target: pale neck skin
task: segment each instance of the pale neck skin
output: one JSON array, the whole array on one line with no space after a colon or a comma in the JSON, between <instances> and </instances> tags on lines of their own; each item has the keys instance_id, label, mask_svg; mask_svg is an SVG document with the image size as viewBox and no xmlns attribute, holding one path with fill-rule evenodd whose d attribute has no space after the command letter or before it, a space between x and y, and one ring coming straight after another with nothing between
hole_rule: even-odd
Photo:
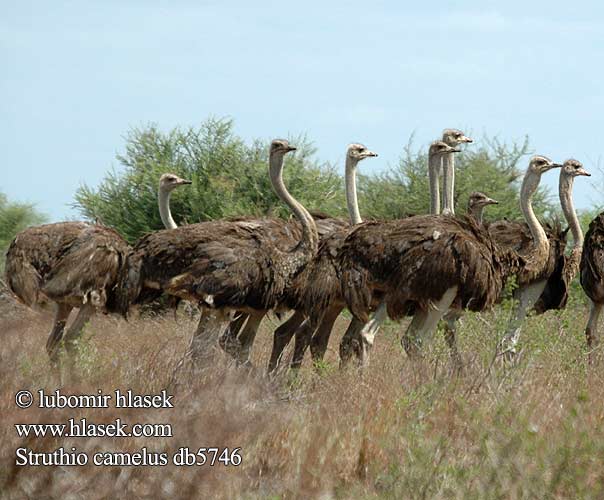
<instances>
[{"instance_id":1,"label":"pale neck skin","mask_svg":"<svg viewBox=\"0 0 604 500\"><path fill-rule=\"evenodd\" d=\"M280 199L289 207L300 222L302 226L302 242L311 252L316 253L318 249L318 235L316 226L314 220L310 214L289 192L286 188L282 178L283 165L284 159L284 152L271 152L269 160L269 172L272 185Z\"/></svg>"},{"instance_id":2,"label":"pale neck skin","mask_svg":"<svg viewBox=\"0 0 604 500\"><path fill-rule=\"evenodd\" d=\"M171 190L163 188L164 187L160 186L158 197L159 210L161 219L166 229L174 229L178 227L174 220L171 213L170 206L170 202Z\"/></svg>"},{"instance_id":3,"label":"pale neck skin","mask_svg":"<svg viewBox=\"0 0 604 500\"><path fill-rule=\"evenodd\" d=\"M566 174L564 168L561 172L559 180L559 197L562 209L566 220L569 225L574 240L573 249L578 247L582 248L584 238L574 207L572 197L572 192L574 180L574 176Z\"/></svg>"},{"instance_id":4,"label":"pale neck skin","mask_svg":"<svg viewBox=\"0 0 604 500\"><path fill-rule=\"evenodd\" d=\"M352 226L362 223L362 219L360 213L357 196L356 181L356 175L358 162L358 158L353 158L348 154L346 158L345 173L346 196L350 222Z\"/></svg>"},{"instance_id":5,"label":"pale neck skin","mask_svg":"<svg viewBox=\"0 0 604 500\"><path fill-rule=\"evenodd\" d=\"M477 205L472 207L468 207L468 215L472 217L476 220L479 225L482 225L483 221L483 217L485 205Z\"/></svg>"},{"instance_id":6,"label":"pale neck skin","mask_svg":"<svg viewBox=\"0 0 604 500\"><path fill-rule=\"evenodd\" d=\"M440 202L439 179L439 173L441 166L441 161L442 155L436 154L429 150L428 166L430 187L430 214L436 215L440 214Z\"/></svg>"},{"instance_id":7,"label":"pale neck skin","mask_svg":"<svg viewBox=\"0 0 604 500\"><path fill-rule=\"evenodd\" d=\"M533 210L532 203L533 196L540 182L541 174L530 169L525 176L521 189L520 198L521 209L531 232L536 259L535 267L543 266L549 255L549 241L547 240L546 233L536 217Z\"/></svg>"},{"instance_id":8,"label":"pale neck skin","mask_svg":"<svg viewBox=\"0 0 604 500\"><path fill-rule=\"evenodd\" d=\"M442 155L443 173L443 214L454 215L454 178L455 174L454 163L454 157L455 153L450 152Z\"/></svg>"}]
</instances>

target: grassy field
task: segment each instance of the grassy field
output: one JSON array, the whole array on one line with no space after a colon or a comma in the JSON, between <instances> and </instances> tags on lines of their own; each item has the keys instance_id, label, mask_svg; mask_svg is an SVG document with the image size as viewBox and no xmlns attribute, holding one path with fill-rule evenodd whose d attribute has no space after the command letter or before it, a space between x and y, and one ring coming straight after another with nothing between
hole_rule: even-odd
<instances>
[{"instance_id":1,"label":"grassy field","mask_svg":"<svg viewBox=\"0 0 604 500\"><path fill-rule=\"evenodd\" d=\"M348 321L340 317L325 363L317 370L306 364L295 380L285 373L270 381L263 374L269 354L275 320L264 323L254 350L255 370L238 369L220 352L199 374L183 376L174 395L174 409L20 409L15 406L15 393L22 389L81 394L111 393L116 389L152 394L166 388L194 327L194 320L181 313L156 319L134 319L127 323L112 317L96 317L87 328L78 362L79 382L50 370L44 347L51 316L21 312L2 317L0 353L1 435L0 497L5 498L184 498L604 498L604 383L601 365L587 363L583 330L588 309L576 293L567 310L529 318L523 327L523 353L517 366L505 367L493 358L498 338L503 332L510 307L501 307L492 313L465 316L458 336L466 368L461 376L453 376L444 340L437 334L424 362L411 363L401 350L398 338L402 325L389 324L377 338L369 370L338 370L337 345ZM49 452L61 447L87 452L146 450L171 453L181 447L241 447L241 466L143 467L21 467L15 465L15 450L20 447ZM120 438L17 438L14 423L59 423L84 417L98 423L121 419L128 422L170 423L174 437Z\"/></svg>"}]
</instances>

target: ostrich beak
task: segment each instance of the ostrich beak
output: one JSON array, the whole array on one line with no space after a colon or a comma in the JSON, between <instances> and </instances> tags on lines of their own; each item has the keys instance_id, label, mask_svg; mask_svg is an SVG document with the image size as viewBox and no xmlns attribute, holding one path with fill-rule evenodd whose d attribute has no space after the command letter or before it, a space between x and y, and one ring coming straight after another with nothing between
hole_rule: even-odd
<instances>
[{"instance_id":1,"label":"ostrich beak","mask_svg":"<svg viewBox=\"0 0 604 500\"><path fill-rule=\"evenodd\" d=\"M371 151L366 151L364 154L365 157L378 157L378 153Z\"/></svg>"},{"instance_id":2,"label":"ostrich beak","mask_svg":"<svg viewBox=\"0 0 604 500\"><path fill-rule=\"evenodd\" d=\"M192 180L181 179L179 182L179 184L192 184Z\"/></svg>"},{"instance_id":3,"label":"ostrich beak","mask_svg":"<svg viewBox=\"0 0 604 500\"><path fill-rule=\"evenodd\" d=\"M581 167L582 168L577 169L577 175L584 176L591 176L591 174L583 168Z\"/></svg>"},{"instance_id":4,"label":"ostrich beak","mask_svg":"<svg viewBox=\"0 0 604 500\"><path fill-rule=\"evenodd\" d=\"M294 146L290 145L286 147L286 152L296 151L294 150L298 149Z\"/></svg>"},{"instance_id":5,"label":"ostrich beak","mask_svg":"<svg viewBox=\"0 0 604 500\"><path fill-rule=\"evenodd\" d=\"M460 138L460 142L467 143L473 143L473 139L464 135Z\"/></svg>"},{"instance_id":6,"label":"ostrich beak","mask_svg":"<svg viewBox=\"0 0 604 500\"><path fill-rule=\"evenodd\" d=\"M496 200L488 197L486 199L485 197L484 203L487 205L495 205L500 203Z\"/></svg>"}]
</instances>

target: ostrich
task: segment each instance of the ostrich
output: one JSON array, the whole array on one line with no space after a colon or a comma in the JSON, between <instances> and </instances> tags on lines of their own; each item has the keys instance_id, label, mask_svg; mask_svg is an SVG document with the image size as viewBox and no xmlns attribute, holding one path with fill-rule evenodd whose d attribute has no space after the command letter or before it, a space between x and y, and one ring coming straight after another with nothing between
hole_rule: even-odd
<instances>
[{"instance_id":1,"label":"ostrich","mask_svg":"<svg viewBox=\"0 0 604 500\"><path fill-rule=\"evenodd\" d=\"M292 229L285 221L271 220L216 221L189 225L175 229L159 231L145 236L136 243L128 257L128 261L120 278L118 301L120 311L126 315L130 304L138 303L144 289L156 289L182 299L198 302L204 308L217 310L216 320L221 324L228 320L231 312L240 311L251 313L263 312L274 308L295 276L307 265L317 251L318 235L314 220L308 212L286 189L282 177L284 155L296 149L285 140L276 139L270 145L269 172L272 184L280 198L292 209L301 226L301 237L295 245L291 244L292 238L282 238L283 233L291 233ZM192 340L190 351L194 358L198 358L204 343L203 334L207 326L203 315Z\"/></svg>"},{"instance_id":2,"label":"ostrich","mask_svg":"<svg viewBox=\"0 0 604 500\"><path fill-rule=\"evenodd\" d=\"M334 233L322 241L318 256L297 281L298 295L297 303L292 308L304 310L311 318L296 333L296 342L292 364L293 369L300 367L306 348L310 342L312 356L315 361L322 358L325 352L334 321L346 305L342 289L345 285L340 282L339 277L343 273L338 261L338 257L349 230L348 229ZM269 365L269 372L273 372L277 367L283 350L292 336L291 330L280 329L275 332L273 349ZM349 175L349 187L347 191L352 222L357 224L361 222L356 199L356 191L354 183L354 175ZM436 141L431 146L429 152L429 165L436 165L441 155L457 150L440 141ZM353 320L348 331L353 332L359 327L358 322ZM311 335L318 324L320 325L315 335ZM316 314L317 309L322 313Z\"/></svg>"},{"instance_id":3,"label":"ostrich","mask_svg":"<svg viewBox=\"0 0 604 500\"><path fill-rule=\"evenodd\" d=\"M454 178L455 174L454 161L454 152L452 151L443 156L442 160L443 184L443 189L444 203L443 214L454 215ZM455 129L445 129L443 132L442 141L454 148L464 143L473 143L472 139L459 130ZM433 210L431 205L431 213L436 214L441 213L437 210ZM432 198L435 196L432 193Z\"/></svg>"},{"instance_id":4,"label":"ostrich","mask_svg":"<svg viewBox=\"0 0 604 500\"><path fill-rule=\"evenodd\" d=\"M598 323L604 303L604 211L592 220L586 233L580 265L580 276L581 286L590 300L590 313L588 322L585 331L588 348L592 351L598 347L600 340L598 330Z\"/></svg>"},{"instance_id":5,"label":"ostrich","mask_svg":"<svg viewBox=\"0 0 604 500\"><path fill-rule=\"evenodd\" d=\"M542 174L553 168L561 166L542 156L535 156L530 161L521 190L521 207L533 237L533 244L529 252L523 253L498 246L487 230L481 227L471 218L454 218L446 216L416 216L393 222L364 224L350 232L343 246L340 259L344 272L342 278L347 305L355 317L366 324L361 331L362 342L371 347L376 330L388 314L394 319L403 316L412 308L415 312L412 322L401 341L409 356L416 357L426 336L432 332L443 315L451 308L460 309L483 310L496 302L508 276L522 272L528 276L538 277L547 263L549 255L549 242L532 209L531 201ZM368 317L375 295L386 297L372 320Z\"/></svg>"},{"instance_id":6,"label":"ostrich","mask_svg":"<svg viewBox=\"0 0 604 500\"><path fill-rule=\"evenodd\" d=\"M116 231L103 226L74 221L49 224L29 228L18 233L11 243L6 256L6 283L19 300L30 307L49 301L55 302L55 314L52 328L46 344L46 349L52 362L57 362L60 342L63 338L68 355L73 358L75 344L85 324L97 309L110 310L117 276L129 248L126 242ZM65 327L72 308L79 308L79 312L65 333Z\"/></svg>"},{"instance_id":7,"label":"ostrich","mask_svg":"<svg viewBox=\"0 0 604 500\"><path fill-rule=\"evenodd\" d=\"M564 257L564 245L555 230L548 228L548 238L552 243L548 263L538 276L522 272L518 276L517 300L508 328L500 345L500 353L508 359L514 358L521 330L521 324L527 313L537 302L536 309L539 314L550 308L559 308L565 305L568 285L579 271L583 242L583 234L572 202L572 192L575 176L590 176L581 163L573 158L565 161L560 172L559 183L559 197L563 213L573 236L573 247L569 257ZM520 250L529 247L531 243L524 224L510 221L500 221L489 225L489 232L499 246L506 246Z\"/></svg>"}]
</instances>

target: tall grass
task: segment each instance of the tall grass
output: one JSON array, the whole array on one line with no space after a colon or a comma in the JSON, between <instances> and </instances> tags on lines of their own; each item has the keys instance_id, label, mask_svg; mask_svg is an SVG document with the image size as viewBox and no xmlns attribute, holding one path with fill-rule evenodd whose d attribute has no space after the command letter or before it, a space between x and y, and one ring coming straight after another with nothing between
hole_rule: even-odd
<instances>
[{"instance_id":1,"label":"tall grass","mask_svg":"<svg viewBox=\"0 0 604 500\"><path fill-rule=\"evenodd\" d=\"M604 387L601 366L587 364L583 331L587 311L583 303L574 300L566 310L528 318L523 329L523 351L516 366L504 367L494 357L497 343L504 330L510 308L502 307L491 313L465 315L459 330L459 341L465 364L464 374L455 377L442 336L437 333L423 362L411 363L400 349L398 337L403 325L389 324L376 340L369 370L337 370L337 345L347 323L340 317L325 361L319 372L306 364L295 379L286 373L271 381L262 375L271 347L273 322L265 322L254 349L255 370L236 368L221 352L199 373L181 378L175 397L175 409L149 410L124 409L20 410L14 406L14 393L21 389L54 391L59 386L64 393L110 393L117 388L148 394L165 388L195 326L193 318L135 319L128 323L109 317L96 317L87 328L78 359L79 381L64 379L62 384L49 367L43 347L51 318L27 312L3 321L0 349L0 390L2 411L0 489L3 497L136 498L602 498L604 494ZM194 450L202 446L241 447L243 462L240 467L15 467L14 449L21 446L50 451L62 446L92 453L98 450L136 450L173 451L184 445ZM62 422L72 417L107 423L118 417L128 421L172 423L175 435L171 438L53 438L18 440L14 423Z\"/></svg>"}]
</instances>

